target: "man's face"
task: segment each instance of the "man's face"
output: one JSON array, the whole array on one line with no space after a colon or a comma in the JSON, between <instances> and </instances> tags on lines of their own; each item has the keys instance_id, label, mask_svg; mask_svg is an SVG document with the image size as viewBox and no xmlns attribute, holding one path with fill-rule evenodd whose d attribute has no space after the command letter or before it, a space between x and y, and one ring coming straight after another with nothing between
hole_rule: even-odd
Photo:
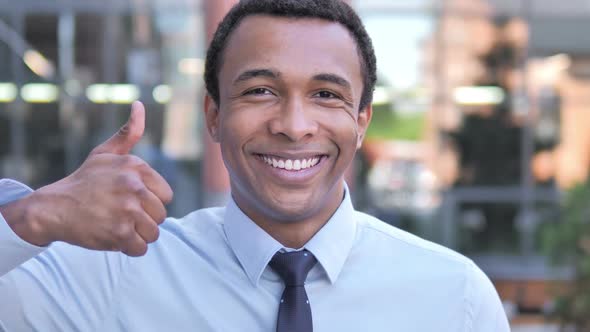
<instances>
[{"instance_id":1,"label":"man's face","mask_svg":"<svg viewBox=\"0 0 590 332\"><path fill-rule=\"evenodd\" d=\"M352 160L356 150L360 145L371 115L370 106L360 113L358 109L363 87L360 61L355 42L347 29L339 24L317 19L294 19L257 15L245 18L231 35L225 49L219 75L220 101L218 106L208 97L206 102L207 124L214 139L220 143L224 161L230 175L232 195L242 210L255 221L280 222L296 222L320 218L327 220L341 202L343 191L343 173Z\"/></svg>"}]
</instances>

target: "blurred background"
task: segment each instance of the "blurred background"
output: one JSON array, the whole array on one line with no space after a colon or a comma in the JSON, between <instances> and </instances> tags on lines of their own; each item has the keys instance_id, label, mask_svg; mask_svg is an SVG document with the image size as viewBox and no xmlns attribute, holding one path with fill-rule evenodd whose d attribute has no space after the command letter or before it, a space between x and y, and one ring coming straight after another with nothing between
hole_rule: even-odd
<instances>
[{"instance_id":1,"label":"blurred background","mask_svg":"<svg viewBox=\"0 0 590 332\"><path fill-rule=\"evenodd\" d=\"M452 248L472 258L495 283L515 331L558 331L562 325L577 331L590 331L590 184L588 180L590 162L590 32L590 2L586 0L349 0L360 14L374 42L378 61L378 84L374 94L374 117L365 143L347 177L357 208L413 233ZM148 109L146 135L134 151L160 172L175 189L175 200L169 207L169 215L179 217L197 208L224 204L230 186L217 148L207 136L202 119L204 54L210 37L220 19L233 4L233 0L0 0L0 177L15 178L36 188L58 180L77 168L93 147L114 133L128 116L131 101L141 99Z\"/></svg>"}]
</instances>

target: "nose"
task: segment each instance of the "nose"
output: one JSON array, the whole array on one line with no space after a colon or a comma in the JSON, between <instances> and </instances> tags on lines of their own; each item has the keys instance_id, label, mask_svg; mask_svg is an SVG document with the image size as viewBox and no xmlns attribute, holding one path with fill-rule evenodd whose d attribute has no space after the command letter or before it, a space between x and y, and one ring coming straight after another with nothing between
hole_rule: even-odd
<instances>
[{"instance_id":1,"label":"nose","mask_svg":"<svg viewBox=\"0 0 590 332\"><path fill-rule=\"evenodd\" d=\"M318 124L314 117L313 110L309 107L305 107L304 102L298 98L290 98L281 105L281 110L277 115L270 123L270 130L272 134L285 136L290 140L295 142L316 135L318 128Z\"/></svg>"}]
</instances>

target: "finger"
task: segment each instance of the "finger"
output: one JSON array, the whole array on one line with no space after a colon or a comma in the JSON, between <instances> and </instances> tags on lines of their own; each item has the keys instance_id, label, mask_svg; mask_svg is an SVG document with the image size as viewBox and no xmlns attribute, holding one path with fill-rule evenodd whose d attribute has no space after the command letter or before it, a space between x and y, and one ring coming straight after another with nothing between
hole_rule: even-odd
<instances>
[{"instance_id":1,"label":"finger","mask_svg":"<svg viewBox=\"0 0 590 332\"><path fill-rule=\"evenodd\" d=\"M165 179L156 171L150 167L142 167L141 172L142 180L148 189L157 196L159 200L165 204L171 203L173 197L173 193L172 189Z\"/></svg>"},{"instance_id":2,"label":"finger","mask_svg":"<svg viewBox=\"0 0 590 332\"><path fill-rule=\"evenodd\" d=\"M142 191L140 199L142 208L151 220L158 225L162 223L165 219L167 215L166 209L162 202L154 193L147 189Z\"/></svg>"},{"instance_id":3,"label":"finger","mask_svg":"<svg viewBox=\"0 0 590 332\"><path fill-rule=\"evenodd\" d=\"M148 247L147 243L139 234L135 233L133 237L128 240L127 242L123 244L122 252L127 255L132 257L143 256L147 251Z\"/></svg>"},{"instance_id":4,"label":"finger","mask_svg":"<svg viewBox=\"0 0 590 332\"><path fill-rule=\"evenodd\" d=\"M149 243L155 242L159 236L159 228L157 224L150 219L143 219L136 222L135 227L137 234L141 237L144 242Z\"/></svg>"},{"instance_id":5,"label":"finger","mask_svg":"<svg viewBox=\"0 0 590 332\"><path fill-rule=\"evenodd\" d=\"M118 132L106 141L95 148L92 152L92 154L108 153L121 154L128 154L141 138L145 128L145 109L143 105L140 101L135 101L132 105L130 115L127 123L120 128Z\"/></svg>"}]
</instances>

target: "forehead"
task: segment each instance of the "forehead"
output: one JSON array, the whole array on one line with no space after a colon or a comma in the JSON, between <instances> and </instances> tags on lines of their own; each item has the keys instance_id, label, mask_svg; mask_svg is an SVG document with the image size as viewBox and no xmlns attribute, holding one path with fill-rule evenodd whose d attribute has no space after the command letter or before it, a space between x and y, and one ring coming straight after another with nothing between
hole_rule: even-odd
<instances>
[{"instance_id":1,"label":"forehead","mask_svg":"<svg viewBox=\"0 0 590 332\"><path fill-rule=\"evenodd\" d=\"M230 36L226 45L220 70L220 82L225 79L229 79L243 71L254 68L272 68L283 73L297 73L301 75L310 75L320 72L330 72L346 77L351 80L361 80L361 67L356 43L347 28L338 23L320 19L304 18L289 18L264 15L253 15L243 19Z\"/></svg>"}]
</instances>

